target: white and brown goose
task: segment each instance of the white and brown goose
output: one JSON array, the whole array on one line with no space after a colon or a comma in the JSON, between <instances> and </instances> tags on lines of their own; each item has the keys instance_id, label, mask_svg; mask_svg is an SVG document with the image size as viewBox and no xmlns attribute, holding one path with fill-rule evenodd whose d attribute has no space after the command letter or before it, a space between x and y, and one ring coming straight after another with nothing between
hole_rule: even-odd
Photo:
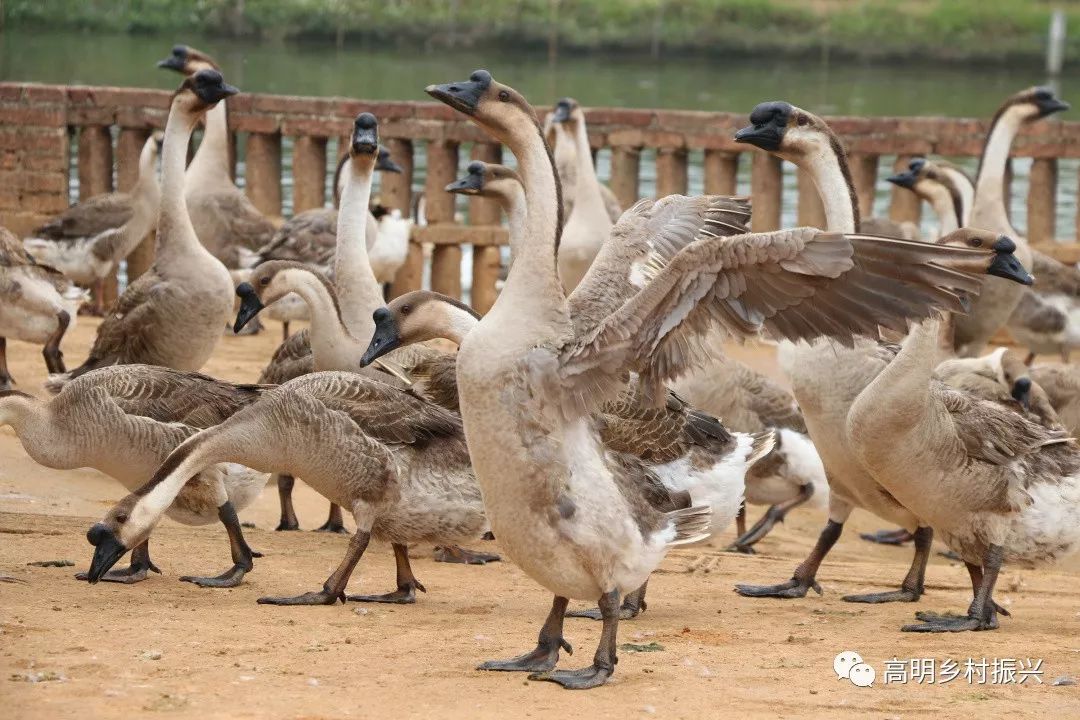
<instances>
[{"instance_id":1,"label":"white and brown goose","mask_svg":"<svg viewBox=\"0 0 1080 720\"><path fill-rule=\"evenodd\" d=\"M197 121L220 101L238 92L215 70L203 70L185 79L172 98L163 145L162 201L157 230L157 253L153 267L126 288L97 329L96 339L85 362L72 371L51 377L47 385L52 392L58 391L64 383L94 369L110 365L140 363L165 366L184 371L197 371L208 359L221 336L221 328L232 313L233 285L227 268L198 242L185 199L185 169L188 143Z\"/></svg>"},{"instance_id":2,"label":"white and brown goose","mask_svg":"<svg viewBox=\"0 0 1080 720\"><path fill-rule=\"evenodd\" d=\"M203 375L147 365L126 365L98 369L68 383L61 392L47 402L19 391L0 392L0 424L12 427L28 455L41 465L56 469L93 468L119 481L129 492L141 487L171 451L202 428L216 425L257 398L266 386L240 385L222 382ZM261 494L267 477L238 465L210 465L191 475L177 495L159 509L171 518L186 525L202 525L221 522L227 530L234 566L220 575L212 577L184 576L179 579L205 586L233 587L253 568L254 555L244 540L237 514ZM145 579L148 571L159 572L150 559L147 535L134 547L131 566L121 571L81 574L79 578L133 584ZM127 519L122 512L110 516L119 523Z\"/></svg>"},{"instance_id":3,"label":"white and brown goose","mask_svg":"<svg viewBox=\"0 0 1080 720\"><path fill-rule=\"evenodd\" d=\"M577 100L567 97L559 100L553 109L544 118L544 131L546 140L553 151L556 167L563 185L563 215L568 218L572 213L578 195L577 188L579 173L579 141L578 126L585 127L585 115ZM623 211L618 200L610 188L596 180L595 171L584 182L597 182L604 206L612 223L617 222ZM591 158L592 150L585 133L585 150Z\"/></svg>"},{"instance_id":4,"label":"white and brown goose","mask_svg":"<svg viewBox=\"0 0 1080 720\"><path fill-rule=\"evenodd\" d=\"M92 289L94 300L93 314L103 315L103 284L105 279L143 240L156 224L161 197L156 168L164 134L154 131L146 140L139 155L137 182L130 192L119 192L96 196L73 206L56 218L34 231L34 236L24 239L23 244L28 253L41 263L53 267L81 286Z\"/></svg>"},{"instance_id":5,"label":"white and brown goose","mask_svg":"<svg viewBox=\"0 0 1080 720\"><path fill-rule=\"evenodd\" d=\"M42 345L45 363L49 373L64 373L65 369L60 345L68 329L73 326L80 306L88 299L87 294L55 269L41 264L28 254L13 233L0 225L0 391L9 390L14 381L8 368L6 339L9 338Z\"/></svg>"},{"instance_id":6,"label":"white and brown goose","mask_svg":"<svg viewBox=\"0 0 1080 720\"><path fill-rule=\"evenodd\" d=\"M254 251L270 241L276 230L274 223L257 209L232 179L226 102L220 102L206 112L203 138L187 170L186 201L190 211L195 234L208 251L230 269L241 268L241 248ZM185 45L176 45L168 58L157 63L159 68L173 70L190 77L202 70L211 69L221 72L217 62L207 54Z\"/></svg>"},{"instance_id":7,"label":"white and brown goose","mask_svg":"<svg viewBox=\"0 0 1080 720\"><path fill-rule=\"evenodd\" d=\"M954 286L975 287L997 254L991 250L960 249L806 229L723 237L703 233L714 199L676 196L641 202L622 216L611 237L643 234L652 251L638 263L632 263L626 279L638 291L584 334L576 332L555 263L562 223L558 176L534 110L519 93L480 69L466 81L430 86L426 92L461 112L514 152L526 192L527 231L496 305L465 338L458 354L458 386L467 443L491 525L504 550L528 575L556 595L536 648L511 660L484 663L481 670L524 671L572 689L601 686L614 671L620 598L641 586L672 544L698 540L706 531L710 510L700 506L664 514L646 503L640 480L606 458L591 411L622 388L625 370L638 372L642 397L658 402L663 384L694 363L698 337L717 326L738 337L754 336L762 330L793 339L832 335L850 343L857 333L876 333L879 322L903 328L903 317L925 317L937 306L958 307ZM570 598L597 599L604 626L592 665L577 671L554 671L563 640L563 616Z\"/></svg>"}]
</instances>

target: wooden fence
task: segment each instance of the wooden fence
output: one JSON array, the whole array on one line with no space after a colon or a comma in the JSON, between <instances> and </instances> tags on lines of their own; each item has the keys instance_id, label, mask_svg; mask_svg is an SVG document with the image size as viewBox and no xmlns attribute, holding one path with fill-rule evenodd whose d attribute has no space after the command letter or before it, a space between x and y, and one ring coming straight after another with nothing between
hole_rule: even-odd
<instances>
[{"instance_id":1,"label":"wooden fence","mask_svg":"<svg viewBox=\"0 0 1080 720\"><path fill-rule=\"evenodd\" d=\"M325 204L328 173L334 167L327 155L330 138L347 139L356 113L370 110L380 119L380 137L405 172L381 178L383 204L407 213L412 204L414 161L422 144L426 160L425 188L428 227L416 229L407 262L394 283L395 294L420 287L425 259L420 243L431 243L431 288L461 298L463 247L472 245L472 304L483 313L494 303L500 247L507 240L496 204L481 198L469 199L468 225L455 225L455 199L442 189L455 178L465 153L476 160L499 161L503 150L471 123L441 104L426 102L371 102L351 99L242 94L228 100L230 129L246 136L245 190L258 209L272 216L282 215L284 138L290 138L294 213ZM71 143L77 143L77 175L81 200L114 189L114 163L118 190L134 185L139 151L150 129L163 127L171 93L158 90L0 83L0 223L23 235L68 204ZM735 194L740 163L750 163L754 230L779 228L783 208L782 165L778 159L733 141L733 132L747 122L744 114L681 111L596 108L586 111L593 148L611 150L610 186L624 207L638 199L643 152L655 152L657 195L687 192L691 152L702 167L705 193ZM987 129L984 121L960 119L830 117L828 121L847 145L862 212L871 215L879 163L892 161L895 168L905 167L912 155L979 156ZM1029 240L1075 262L1078 246L1052 245L1056 234L1059 158L1080 158L1080 122L1042 122L1025 128L1014 145L1014 156L1033 158L1027 199ZM801 172L798 178L797 215L799 224L823 224L821 205L812 183ZM919 220L921 208L913 193L893 188L888 213L895 220ZM136 277L152 261L153 243L148 241L129 258L129 277Z\"/></svg>"}]
</instances>

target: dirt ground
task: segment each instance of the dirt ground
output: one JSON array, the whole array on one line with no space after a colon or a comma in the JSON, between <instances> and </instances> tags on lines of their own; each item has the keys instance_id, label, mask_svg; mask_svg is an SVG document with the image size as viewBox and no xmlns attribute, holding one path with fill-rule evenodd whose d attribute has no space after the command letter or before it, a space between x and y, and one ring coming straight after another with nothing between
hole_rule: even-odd
<instances>
[{"instance_id":1,"label":"dirt ground","mask_svg":"<svg viewBox=\"0 0 1080 720\"><path fill-rule=\"evenodd\" d=\"M222 527L188 528L166 519L153 535L151 554L164 573L135 586L78 583L72 575L92 557L83 533L125 492L118 483L93 471L53 471L30 462L9 428L0 432L0 573L22 582L0 583L0 718L107 718L131 716L261 718L362 718L671 717L912 718L935 717L1080 717L1080 686L1053 685L1055 678L1080 678L1080 564L1049 570L1004 569L997 600L1013 612L996 632L927 636L898 632L918 608L964 611L971 596L963 565L935 555L928 573L928 591L920 604L854 605L841 601L842 594L896 587L909 564L911 549L867 545L856 533L881 526L872 516L857 514L820 573L824 594L790 601L743 599L731 590L735 582L777 582L787 578L815 540L824 518L820 512L797 511L749 557L724 553L721 545L675 550L649 585L649 611L620 627L620 642L653 647L654 652L622 652L616 674L607 687L579 694L517 675L474 671L477 662L530 650L551 598L507 561L476 568L433 563L429 546L413 548L414 570L428 590L413 606L360 605L290 608L259 606L256 597L317 589L345 551L346 537L309 532L273 533L278 510L273 488L242 514L251 546L265 554L238 589L206 590L176 580L180 574L218 572L230 564ZM1042 659L1042 684L982 684L959 677L946 684L884 683L885 660L946 659ZM230 380L254 380L279 337L276 324L255 338L225 337L205 371ZM390 548L373 544L355 572L350 592L385 592L395 585ZM39 393L45 370L38 349L9 341L11 369L24 391ZM599 623L568 618L565 635L578 651L561 659L562 667L587 665L599 636ZM872 688L857 687L833 673L833 657L844 650L857 651L878 673ZM303 528L315 528L324 520L326 501L297 483L297 506ZM82 361L96 324L83 318L64 348L70 365ZM771 348L742 348L732 352L776 374ZM28 562L69 559L75 567L35 567Z\"/></svg>"}]
</instances>

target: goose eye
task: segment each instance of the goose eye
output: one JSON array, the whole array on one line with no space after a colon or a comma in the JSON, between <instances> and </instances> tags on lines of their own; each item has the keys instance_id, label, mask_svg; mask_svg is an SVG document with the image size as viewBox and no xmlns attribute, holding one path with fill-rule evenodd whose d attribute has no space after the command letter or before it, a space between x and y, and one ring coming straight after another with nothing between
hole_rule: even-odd
<instances>
[{"instance_id":1,"label":"goose eye","mask_svg":"<svg viewBox=\"0 0 1080 720\"><path fill-rule=\"evenodd\" d=\"M498 97L500 101L505 102L510 99L510 94L507 90L503 90L499 92Z\"/></svg>"},{"instance_id":2,"label":"goose eye","mask_svg":"<svg viewBox=\"0 0 1080 720\"><path fill-rule=\"evenodd\" d=\"M265 286L267 286L270 282L270 278L269 276L265 276L261 278L260 279L260 285Z\"/></svg>"},{"instance_id":3,"label":"goose eye","mask_svg":"<svg viewBox=\"0 0 1080 720\"><path fill-rule=\"evenodd\" d=\"M406 305L401 308L400 313L403 315L408 315L411 311L411 307L407 305Z\"/></svg>"},{"instance_id":4,"label":"goose eye","mask_svg":"<svg viewBox=\"0 0 1080 720\"><path fill-rule=\"evenodd\" d=\"M977 237L972 240L972 245L975 247L981 247L983 243L983 239Z\"/></svg>"},{"instance_id":5,"label":"goose eye","mask_svg":"<svg viewBox=\"0 0 1080 720\"><path fill-rule=\"evenodd\" d=\"M129 516L125 513L120 513L116 515L115 519L117 523L122 524L126 522Z\"/></svg>"},{"instance_id":6,"label":"goose eye","mask_svg":"<svg viewBox=\"0 0 1080 720\"><path fill-rule=\"evenodd\" d=\"M800 126L806 126L809 122L808 118L804 115L799 115L797 119L797 124Z\"/></svg>"}]
</instances>

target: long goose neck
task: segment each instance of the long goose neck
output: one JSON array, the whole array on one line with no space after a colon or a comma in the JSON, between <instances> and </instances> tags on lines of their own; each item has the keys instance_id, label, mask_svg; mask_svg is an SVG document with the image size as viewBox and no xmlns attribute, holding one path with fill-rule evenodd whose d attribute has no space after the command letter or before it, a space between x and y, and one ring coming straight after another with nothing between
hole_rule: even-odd
<instances>
[{"instance_id":1,"label":"long goose neck","mask_svg":"<svg viewBox=\"0 0 1080 720\"><path fill-rule=\"evenodd\" d=\"M528 218L527 209L527 200L524 187L515 181L512 190L501 192L496 196L501 208L507 216L509 240L511 252L511 264L518 255L526 238L527 222Z\"/></svg>"},{"instance_id":2,"label":"long goose neck","mask_svg":"<svg viewBox=\"0 0 1080 720\"><path fill-rule=\"evenodd\" d=\"M160 199L160 190L156 170L157 153L154 141L146 142L140 153L138 168L138 177L132 192L137 204L148 202L156 206Z\"/></svg>"},{"instance_id":3,"label":"long goose neck","mask_svg":"<svg viewBox=\"0 0 1080 720\"><path fill-rule=\"evenodd\" d=\"M507 143L517 158L525 193L526 223L515 261L500 297L505 306L513 302L519 302L533 313L555 313L544 317L537 317L542 322L569 323L566 305L566 296L557 272L556 257L562 226L561 192L551 153L543 138L541 128L534 122L521 122L509 132Z\"/></svg>"},{"instance_id":4,"label":"long goose neck","mask_svg":"<svg viewBox=\"0 0 1080 720\"><path fill-rule=\"evenodd\" d=\"M157 253L159 260L166 263L181 256L199 252L209 255L198 240L191 222L185 198L185 170L188 144L197 119L174 103L167 122L162 153L162 177L161 190L162 198L159 215Z\"/></svg>"},{"instance_id":5,"label":"long goose neck","mask_svg":"<svg viewBox=\"0 0 1080 720\"><path fill-rule=\"evenodd\" d=\"M445 323L442 327L437 329L435 336L451 341L460 346L463 340L480 321L477 317L465 309L448 303L444 303Z\"/></svg>"},{"instance_id":6,"label":"long goose neck","mask_svg":"<svg viewBox=\"0 0 1080 720\"><path fill-rule=\"evenodd\" d=\"M303 299L309 308L311 320L310 331L310 342L316 371L353 369L365 348L344 322L331 290L319 280L306 271L290 272L289 288ZM374 333L374 322L372 328L367 337Z\"/></svg>"},{"instance_id":7,"label":"long goose neck","mask_svg":"<svg viewBox=\"0 0 1080 720\"><path fill-rule=\"evenodd\" d=\"M859 221L859 209L845 153L834 137L830 141L796 161L809 172L818 190L823 204L827 227L829 231L849 233L857 232Z\"/></svg>"},{"instance_id":8,"label":"long goose neck","mask_svg":"<svg viewBox=\"0 0 1080 720\"><path fill-rule=\"evenodd\" d=\"M187 171L191 177L193 190L200 190L234 187L229 167L229 145L226 103L222 100L206 113L204 135L195 155Z\"/></svg>"},{"instance_id":9,"label":"long goose neck","mask_svg":"<svg viewBox=\"0 0 1080 720\"><path fill-rule=\"evenodd\" d=\"M942 323L940 319L932 318L915 325L906 337L898 354L872 382L870 386L864 391L878 408L888 409L880 415L883 422L894 422L904 426L914 426L928 409L933 371L941 357Z\"/></svg>"},{"instance_id":10,"label":"long goose neck","mask_svg":"<svg viewBox=\"0 0 1080 720\"><path fill-rule=\"evenodd\" d=\"M25 444L31 435L50 428L50 424L44 418L44 403L37 398L18 392L5 392L0 394L0 427L10 426Z\"/></svg>"},{"instance_id":11,"label":"long goose neck","mask_svg":"<svg viewBox=\"0 0 1080 720\"><path fill-rule=\"evenodd\" d=\"M1024 107L1014 105L999 113L992 123L983 151L975 184L974 202L971 219L976 226L1003 230L1010 227L1007 211L1004 184L1007 164L1012 144L1024 120Z\"/></svg>"},{"instance_id":12,"label":"long goose neck","mask_svg":"<svg viewBox=\"0 0 1080 720\"><path fill-rule=\"evenodd\" d=\"M587 199L598 203L602 205L603 201L599 188L599 183L592 157L591 147L589 142L586 124L583 117L575 125L574 141L576 150L575 159L577 170L577 176L575 194L575 202L580 202Z\"/></svg>"},{"instance_id":13,"label":"long goose neck","mask_svg":"<svg viewBox=\"0 0 1080 720\"><path fill-rule=\"evenodd\" d=\"M374 332L373 311L384 304L382 290L371 268L366 243L366 233L368 213L372 184L372 163L366 159L348 161L344 170L345 181L341 196L338 218L335 261L335 282L341 307L342 318L346 326L357 338L369 338Z\"/></svg>"},{"instance_id":14,"label":"long goose neck","mask_svg":"<svg viewBox=\"0 0 1080 720\"><path fill-rule=\"evenodd\" d=\"M958 198L960 221L960 227L968 226L970 222L970 217L973 209L975 193L975 187L967 174L957 169L950 167L946 167L941 170L952 181L954 190Z\"/></svg>"},{"instance_id":15,"label":"long goose neck","mask_svg":"<svg viewBox=\"0 0 1080 720\"><path fill-rule=\"evenodd\" d=\"M953 232L962 226L963 221L960 197L954 195L950 188L941 183L933 183L930 188L926 190L926 197L938 218L939 224L939 234L943 235Z\"/></svg>"}]
</instances>

